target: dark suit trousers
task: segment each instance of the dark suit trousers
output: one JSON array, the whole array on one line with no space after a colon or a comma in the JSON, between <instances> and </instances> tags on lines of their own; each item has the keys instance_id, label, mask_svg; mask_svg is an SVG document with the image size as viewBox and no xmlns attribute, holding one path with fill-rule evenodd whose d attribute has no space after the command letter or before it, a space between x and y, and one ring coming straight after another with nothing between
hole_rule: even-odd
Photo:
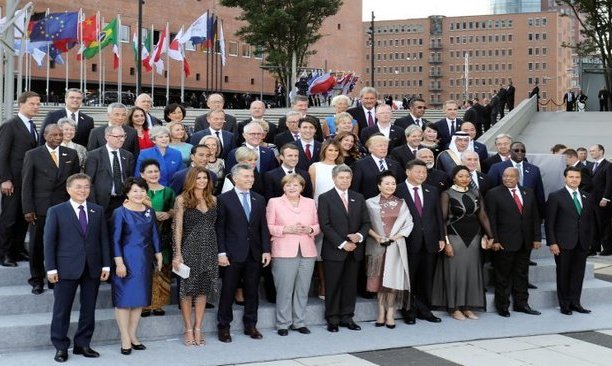
<instances>
[{"instance_id":1,"label":"dark suit trousers","mask_svg":"<svg viewBox=\"0 0 612 366\"><path fill-rule=\"evenodd\" d=\"M30 259L29 263L30 267L30 275L29 284L33 286L38 284L43 285L46 274L44 263L44 251L43 240L44 228L46 220L46 216L37 216L36 224L30 224L30 230L29 253Z\"/></svg>"},{"instance_id":2,"label":"dark suit trousers","mask_svg":"<svg viewBox=\"0 0 612 366\"><path fill-rule=\"evenodd\" d=\"M420 251L416 253L408 253L409 275L411 284L410 305L409 310L410 316L414 316L415 312L419 315L427 316L431 313L430 307L433 281L436 259L436 254L428 253L423 246Z\"/></svg>"},{"instance_id":3,"label":"dark suit trousers","mask_svg":"<svg viewBox=\"0 0 612 366\"><path fill-rule=\"evenodd\" d=\"M569 305L580 305L580 300L585 272L586 260L588 255L588 251L581 248L579 243L574 249L560 249L560 254L554 257L556 263L557 295L561 309L569 309Z\"/></svg>"},{"instance_id":4,"label":"dark suit trousers","mask_svg":"<svg viewBox=\"0 0 612 366\"><path fill-rule=\"evenodd\" d=\"M595 203L596 229L595 239L591 245L591 251L595 251L599 252L603 246L603 250L612 251L612 225L611 221L612 217L612 210L610 207L610 203L605 207L600 207L598 202Z\"/></svg>"},{"instance_id":5,"label":"dark suit trousers","mask_svg":"<svg viewBox=\"0 0 612 366\"><path fill-rule=\"evenodd\" d=\"M55 285L54 290L54 295L53 316L51 324L51 340L56 349L61 350L66 350L70 345L70 340L67 336L70 323L70 315L77 288L80 287L80 311L78 324L74 339L74 346L89 347L95 326L95 313L96 303L100 281L99 277L93 278L90 277L86 265L84 271L79 279L73 280L60 279Z\"/></svg>"},{"instance_id":6,"label":"dark suit trousers","mask_svg":"<svg viewBox=\"0 0 612 366\"><path fill-rule=\"evenodd\" d=\"M344 261L324 260L323 265L325 277L325 285L326 293L325 304L326 308L325 312L325 316L329 324L337 325L341 322L347 322L352 321L355 309L357 290L357 277L361 260L357 261L354 257L353 253L349 253Z\"/></svg>"},{"instance_id":7,"label":"dark suit trousers","mask_svg":"<svg viewBox=\"0 0 612 366\"><path fill-rule=\"evenodd\" d=\"M15 188L12 196L2 195L0 219L0 259L3 257L13 258L21 252L25 252L24 243L28 225L23 216L21 201L21 188Z\"/></svg>"},{"instance_id":8,"label":"dark suit trousers","mask_svg":"<svg viewBox=\"0 0 612 366\"><path fill-rule=\"evenodd\" d=\"M236 290L242 279L242 284L245 302L243 319L243 323L245 328L257 326L257 315L259 299L258 292L262 266L259 262L254 259L249 255L246 261L242 262L234 262L230 261L230 265L226 267L222 267L221 273L222 281L221 293L217 317L219 329L228 329L233 319L233 312L232 307Z\"/></svg>"},{"instance_id":9,"label":"dark suit trousers","mask_svg":"<svg viewBox=\"0 0 612 366\"><path fill-rule=\"evenodd\" d=\"M504 310L508 310L510 302L509 300L510 294L512 294L514 307L517 308L528 305L528 283L529 261L529 255L530 249L523 247L515 252L511 252L503 250L492 253L492 263L494 268L495 288L495 303L497 311Z\"/></svg>"}]
</instances>

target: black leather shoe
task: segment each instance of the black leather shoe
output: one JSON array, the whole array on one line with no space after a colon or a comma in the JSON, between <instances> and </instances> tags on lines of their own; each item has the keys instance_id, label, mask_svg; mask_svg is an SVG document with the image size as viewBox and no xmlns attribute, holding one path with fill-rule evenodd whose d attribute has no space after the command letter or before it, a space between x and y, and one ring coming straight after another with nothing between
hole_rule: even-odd
<instances>
[{"instance_id":1,"label":"black leather shoe","mask_svg":"<svg viewBox=\"0 0 612 366\"><path fill-rule=\"evenodd\" d=\"M360 331L361 329L361 327L353 321L348 321L350 322L340 322L339 326L348 328L350 330L356 331Z\"/></svg>"},{"instance_id":2,"label":"black leather shoe","mask_svg":"<svg viewBox=\"0 0 612 366\"><path fill-rule=\"evenodd\" d=\"M29 261L30 259L30 257L28 253L26 252L21 252L15 256L15 260L18 261Z\"/></svg>"},{"instance_id":3,"label":"black leather shoe","mask_svg":"<svg viewBox=\"0 0 612 366\"><path fill-rule=\"evenodd\" d=\"M589 251L588 256L597 256L598 252L594 250L590 250L592 251Z\"/></svg>"},{"instance_id":4,"label":"black leather shoe","mask_svg":"<svg viewBox=\"0 0 612 366\"><path fill-rule=\"evenodd\" d=\"M130 355L132 351L132 348L126 348L128 349L121 348L121 351L120 351L122 355Z\"/></svg>"},{"instance_id":5,"label":"black leather shoe","mask_svg":"<svg viewBox=\"0 0 612 366\"><path fill-rule=\"evenodd\" d=\"M229 329L218 329L218 340L224 343L231 343L232 341L232 340Z\"/></svg>"},{"instance_id":6,"label":"black leather shoe","mask_svg":"<svg viewBox=\"0 0 612 366\"><path fill-rule=\"evenodd\" d=\"M603 250L598 254L601 256L608 256L612 255L612 250Z\"/></svg>"},{"instance_id":7,"label":"black leather shoe","mask_svg":"<svg viewBox=\"0 0 612 366\"><path fill-rule=\"evenodd\" d=\"M39 284L35 284L37 285L34 285L31 291L33 295L39 295L43 293L44 291L43 285Z\"/></svg>"},{"instance_id":8,"label":"black leather shoe","mask_svg":"<svg viewBox=\"0 0 612 366\"><path fill-rule=\"evenodd\" d=\"M143 310L141 313L141 317L149 317L151 315L151 311L149 310Z\"/></svg>"},{"instance_id":9,"label":"black leather shoe","mask_svg":"<svg viewBox=\"0 0 612 366\"><path fill-rule=\"evenodd\" d=\"M54 355L54 360L61 363L66 362L68 358L68 354L66 350L57 350L55 356Z\"/></svg>"},{"instance_id":10,"label":"black leather shoe","mask_svg":"<svg viewBox=\"0 0 612 366\"><path fill-rule=\"evenodd\" d=\"M569 309L561 308L560 311L562 314L567 315L572 315L572 311Z\"/></svg>"},{"instance_id":11,"label":"black leather shoe","mask_svg":"<svg viewBox=\"0 0 612 366\"><path fill-rule=\"evenodd\" d=\"M389 329L394 329L396 326L396 324L385 324L385 326Z\"/></svg>"},{"instance_id":12,"label":"black leather shoe","mask_svg":"<svg viewBox=\"0 0 612 366\"><path fill-rule=\"evenodd\" d=\"M528 283L528 289L537 289L538 287L530 283Z\"/></svg>"},{"instance_id":13,"label":"black leather shoe","mask_svg":"<svg viewBox=\"0 0 612 366\"><path fill-rule=\"evenodd\" d=\"M166 312L162 309L154 309L152 312L153 315L156 316L164 316Z\"/></svg>"},{"instance_id":14,"label":"black leather shoe","mask_svg":"<svg viewBox=\"0 0 612 366\"><path fill-rule=\"evenodd\" d=\"M529 263L530 266L537 266L537 262L530 260Z\"/></svg>"},{"instance_id":15,"label":"black leather shoe","mask_svg":"<svg viewBox=\"0 0 612 366\"><path fill-rule=\"evenodd\" d=\"M292 326L291 330L296 331L297 331L302 334L310 334L311 332L308 328L304 326L305 327L293 328Z\"/></svg>"},{"instance_id":16,"label":"black leather shoe","mask_svg":"<svg viewBox=\"0 0 612 366\"><path fill-rule=\"evenodd\" d=\"M379 322L375 322L375 327L382 327L386 324L384 322L380 323Z\"/></svg>"},{"instance_id":17,"label":"black leather shoe","mask_svg":"<svg viewBox=\"0 0 612 366\"><path fill-rule=\"evenodd\" d=\"M131 347L132 345L132 349L137 350L146 350L146 346L143 344L133 344L132 342Z\"/></svg>"},{"instance_id":18,"label":"black leather shoe","mask_svg":"<svg viewBox=\"0 0 612 366\"><path fill-rule=\"evenodd\" d=\"M91 358L96 358L100 356L100 354L96 351L89 347L84 347L74 346L73 353L73 354L78 355L83 355L84 357Z\"/></svg>"},{"instance_id":19,"label":"black leather shoe","mask_svg":"<svg viewBox=\"0 0 612 366\"><path fill-rule=\"evenodd\" d=\"M412 325L416 323L416 320L414 316L408 316L404 317L404 322L407 324Z\"/></svg>"},{"instance_id":20,"label":"black leather shoe","mask_svg":"<svg viewBox=\"0 0 612 366\"><path fill-rule=\"evenodd\" d=\"M330 332L338 332L339 330L338 325L328 324L327 325L327 330Z\"/></svg>"},{"instance_id":21,"label":"black leather shoe","mask_svg":"<svg viewBox=\"0 0 612 366\"><path fill-rule=\"evenodd\" d=\"M16 267L18 266L16 262L10 259L5 259L1 261L0 264L5 267ZM60 361L63 362L65 361Z\"/></svg>"},{"instance_id":22,"label":"black leather shoe","mask_svg":"<svg viewBox=\"0 0 612 366\"><path fill-rule=\"evenodd\" d=\"M441 321L441 319L437 317L430 313L430 314L425 315L421 316L417 316L417 318L428 321L429 322L436 323L440 323Z\"/></svg>"},{"instance_id":23,"label":"black leather shoe","mask_svg":"<svg viewBox=\"0 0 612 366\"><path fill-rule=\"evenodd\" d=\"M526 305L523 307L514 308L515 313L516 312L520 312L525 313L531 315L541 315L541 312L532 309L529 305Z\"/></svg>"},{"instance_id":24,"label":"black leather shoe","mask_svg":"<svg viewBox=\"0 0 612 366\"><path fill-rule=\"evenodd\" d=\"M591 313L591 310L586 309L584 308L580 305L570 305L570 309L575 311L579 313L586 314Z\"/></svg>"},{"instance_id":25,"label":"black leather shoe","mask_svg":"<svg viewBox=\"0 0 612 366\"><path fill-rule=\"evenodd\" d=\"M507 310L498 310L498 314L503 317L510 317L510 312Z\"/></svg>"},{"instance_id":26,"label":"black leather shoe","mask_svg":"<svg viewBox=\"0 0 612 366\"><path fill-rule=\"evenodd\" d=\"M281 336L288 336L289 333L287 329L278 329L277 332L278 335Z\"/></svg>"}]
</instances>

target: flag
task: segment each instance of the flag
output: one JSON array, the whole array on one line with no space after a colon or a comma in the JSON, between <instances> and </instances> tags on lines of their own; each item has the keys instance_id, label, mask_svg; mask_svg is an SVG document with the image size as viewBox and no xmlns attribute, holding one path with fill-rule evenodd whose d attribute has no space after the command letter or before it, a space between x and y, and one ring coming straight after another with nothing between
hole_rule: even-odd
<instances>
[{"instance_id":1,"label":"flag","mask_svg":"<svg viewBox=\"0 0 612 366\"><path fill-rule=\"evenodd\" d=\"M30 36L30 41L54 41L68 39L77 39L78 12L52 13L37 22L32 29Z\"/></svg>"},{"instance_id":2,"label":"flag","mask_svg":"<svg viewBox=\"0 0 612 366\"><path fill-rule=\"evenodd\" d=\"M182 39L183 33L183 28L181 28L178 33L168 47L168 57L174 60L183 62L183 70L187 78L190 74L190 66L186 58L185 58L183 45L180 43L180 39Z\"/></svg>"},{"instance_id":3,"label":"flag","mask_svg":"<svg viewBox=\"0 0 612 366\"><path fill-rule=\"evenodd\" d=\"M98 34L97 18L96 14L92 16L87 18L80 22L80 32L79 37L81 37L80 41L87 45L92 42L96 41L96 34Z\"/></svg>"},{"instance_id":4,"label":"flag","mask_svg":"<svg viewBox=\"0 0 612 366\"><path fill-rule=\"evenodd\" d=\"M23 8L16 11L11 19L4 17L0 18L0 34L3 34L8 27L9 22L13 21L14 29L14 39L22 38L22 33L26 34L27 29L26 28L26 20L27 6Z\"/></svg>"},{"instance_id":5,"label":"flag","mask_svg":"<svg viewBox=\"0 0 612 366\"><path fill-rule=\"evenodd\" d=\"M215 15L211 15L208 21L208 26L206 38L206 48L211 49L214 53L213 45L214 47L216 36L217 36L216 31L217 33L217 19L218 19Z\"/></svg>"},{"instance_id":6,"label":"flag","mask_svg":"<svg viewBox=\"0 0 612 366\"><path fill-rule=\"evenodd\" d=\"M320 94L325 93L332 89L336 83L336 78L329 73L326 73L313 80L309 87L308 91L310 95Z\"/></svg>"},{"instance_id":7,"label":"flag","mask_svg":"<svg viewBox=\"0 0 612 366\"><path fill-rule=\"evenodd\" d=\"M202 15L191 24L180 39L180 43L184 45L187 41L191 41L193 45L197 45L202 43L206 40L207 36L208 25L209 19L208 12L206 12Z\"/></svg>"},{"instance_id":8,"label":"flag","mask_svg":"<svg viewBox=\"0 0 612 366\"><path fill-rule=\"evenodd\" d=\"M223 21L221 21L219 31L219 46L221 55L222 65L225 66L227 60L225 48L225 41L223 29Z\"/></svg>"},{"instance_id":9,"label":"flag","mask_svg":"<svg viewBox=\"0 0 612 366\"><path fill-rule=\"evenodd\" d=\"M166 31L165 29L160 35L160 37L152 52L148 58L148 62L151 67L155 66L158 74L162 73L164 66L163 60L161 59L161 55L167 51L168 45Z\"/></svg>"},{"instance_id":10,"label":"flag","mask_svg":"<svg viewBox=\"0 0 612 366\"><path fill-rule=\"evenodd\" d=\"M91 42L86 46L82 50L82 56L87 59L91 59L93 57L98 54L99 50L111 44L115 45L114 50L118 51L117 44L118 38L117 19L113 19L112 21L105 26L99 34L98 39Z\"/></svg>"},{"instance_id":11,"label":"flag","mask_svg":"<svg viewBox=\"0 0 612 366\"><path fill-rule=\"evenodd\" d=\"M151 41L151 32L147 32L147 36L143 41L141 45L141 59L143 67L145 68L147 72L150 72L152 69L148 62L149 52L148 48L150 47ZM135 62L136 64L138 61L138 52L137 45L138 41L137 32L135 32L133 36L133 47Z\"/></svg>"},{"instance_id":12,"label":"flag","mask_svg":"<svg viewBox=\"0 0 612 366\"><path fill-rule=\"evenodd\" d=\"M191 72L190 70L190 66L186 58L183 61L183 70L185 74L185 77L189 77Z\"/></svg>"}]
</instances>

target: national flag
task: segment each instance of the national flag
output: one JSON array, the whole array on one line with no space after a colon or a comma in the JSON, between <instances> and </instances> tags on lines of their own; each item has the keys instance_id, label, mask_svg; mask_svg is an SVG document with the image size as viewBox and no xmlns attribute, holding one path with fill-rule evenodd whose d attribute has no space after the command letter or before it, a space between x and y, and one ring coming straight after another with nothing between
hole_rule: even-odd
<instances>
[{"instance_id":1,"label":"national flag","mask_svg":"<svg viewBox=\"0 0 612 366\"><path fill-rule=\"evenodd\" d=\"M221 56L222 65L225 66L227 60L225 46L225 41L223 29L223 21L221 21L219 29L219 45Z\"/></svg>"},{"instance_id":2,"label":"national flag","mask_svg":"<svg viewBox=\"0 0 612 366\"><path fill-rule=\"evenodd\" d=\"M118 35L117 19L113 19L111 22L106 25L98 35L98 39L91 42L80 52L85 59L90 59L96 55L97 55L100 50L101 49L111 44L115 44L114 52L117 47Z\"/></svg>"},{"instance_id":3,"label":"national flag","mask_svg":"<svg viewBox=\"0 0 612 366\"><path fill-rule=\"evenodd\" d=\"M94 15L87 18L80 22L80 34L79 32L80 41L86 45L96 40L96 36L98 33L97 15Z\"/></svg>"},{"instance_id":4,"label":"national flag","mask_svg":"<svg viewBox=\"0 0 612 366\"><path fill-rule=\"evenodd\" d=\"M191 24L180 39L180 43L183 44L190 40L193 45L197 45L203 43L207 39L209 18L208 12L206 12L202 15Z\"/></svg>"},{"instance_id":5,"label":"national flag","mask_svg":"<svg viewBox=\"0 0 612 366\"><path fill-rule=\"evenodd\" d=\"M147 32L147 36L143 41L141 45L141 59L143 67L145 68L147 72L150 72L152 69L148 62L149 52L149 48L151 44L151 32ZM137 45L138 41L137 32L135 32L133 36L133 47L135 62L136 64L138 61L138 52Z\"/></svg>"},{"instance_id":6,"label":"national flag","mask_svg":"<svg viewBox=\"0 0 612 366\"><path fill-rule=\"evenodd\" d=\"M163 61L160 56L167 51L168 46L166 30L164 30L160 35L160 37L152 52L149 56L148 62L151 67L155 66L158 74L162 73L164 66Z\"/></svg>"},{"instance_id":7,"label":"national flag","mask_svg":"<svg viewBox=\"0 0 612 366\"><path fill-rule=\"evenodd\" d=\"M206 48L210 49L214 51L213 47L215 43L217 28L217 21L218 17L214 15L211 15L208 22L208 26L206 40Z\"/></svg>"},{"instance_id":8,"label":"national flag","mask_svg":"<svg viewBox=\"0 0 612 366\"><path fill-rule=\"evenodd\" d=\"M69 51L71 49L77 44L77 40L71 40L68 39L64 40L54 41L53 44L54 48L58 50L60 53L64 53Z\"/></svg>"},{"instance_id":9,"label":"national flag","mask_svg":"<svg viewBox=\"0 0 612 366\"><path fill-rule=\"evenodd\" d=\"M308 91L310 95L321 94L326 93L334 87L336 83L336 78L329 73L326 73L313 80L310 86Z\"/></svg>"},{"instance_id":10,"label":"national flag","mask_svg":"<svg viewBox=\"0 0 612 366\"><path fill-rule=\"evenodd\" d=\"M78 12L68 12L64 13L52 13L37 22L32 29L30 36L30 41L54 41L66 39L77 39Z\"/></svg>"},{"instance_id":11,"label":"national flag","mask_svg":"<svg viewBox=\"0 0 612 366\"><path fill-rule=\"evenodd\" d=\"M168 48L168 57L174 60L183 62L183 70L187 78L190 74L190 66L186 58L185 58L183 45L179 42L183 35L183 28L181 28L179 32L174 39L170 44Z\"/></svg>"},{"instance_id":12,"label":"national flag","mask_svg":"<svg viewBox=\"0 0 612 366\"><path fill-rule=\"evenodd\" d=\"M3 34L8 27L10 22L14 22L11 24L14 25L14 39L22 38L23 34L27 34L26 24L27 5L25 7L16 11L11 19L4 17L0 18L0 34Z\"/></svg>"}]
</instances>

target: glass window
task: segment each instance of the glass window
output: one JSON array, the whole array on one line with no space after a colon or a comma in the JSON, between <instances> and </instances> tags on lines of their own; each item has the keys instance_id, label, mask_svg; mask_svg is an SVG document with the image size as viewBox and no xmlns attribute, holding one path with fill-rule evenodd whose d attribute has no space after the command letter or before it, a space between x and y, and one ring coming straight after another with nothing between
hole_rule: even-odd
<instances>
[{"instance_id":1,"label":"glass window","mask_svg":"<svg viewBox=\"0 0 612 366\"><path fill-rule=\"evenodd\" d=\"M130 43L131 41L131 27L127 25L121 25L120 38L120 42L123 43ZM143 34L143 39L147 39L146 38Z\"/></svg>"},{"instance_id":2,"label":"glass window","mask_svg":"<svg viewBox=\"0 0 612 366\"><path fill-rule=\"evenodd\" d=\"M241 53L242 57L249 58L251 57L252 49L251 51L251 46L248 44L242 43L241 46Z\"/></svg>"},{"instance_id":3,"label":"glass window","mask_svg":"<svg viewBox=\"0 0 612 366\"><path fill-rule=\"evenodd\" d=\"M230 41L229 43L228 41L228 52L230 56L238 56L238 42L234 41Z\"/></svg>"}]
</instances>

